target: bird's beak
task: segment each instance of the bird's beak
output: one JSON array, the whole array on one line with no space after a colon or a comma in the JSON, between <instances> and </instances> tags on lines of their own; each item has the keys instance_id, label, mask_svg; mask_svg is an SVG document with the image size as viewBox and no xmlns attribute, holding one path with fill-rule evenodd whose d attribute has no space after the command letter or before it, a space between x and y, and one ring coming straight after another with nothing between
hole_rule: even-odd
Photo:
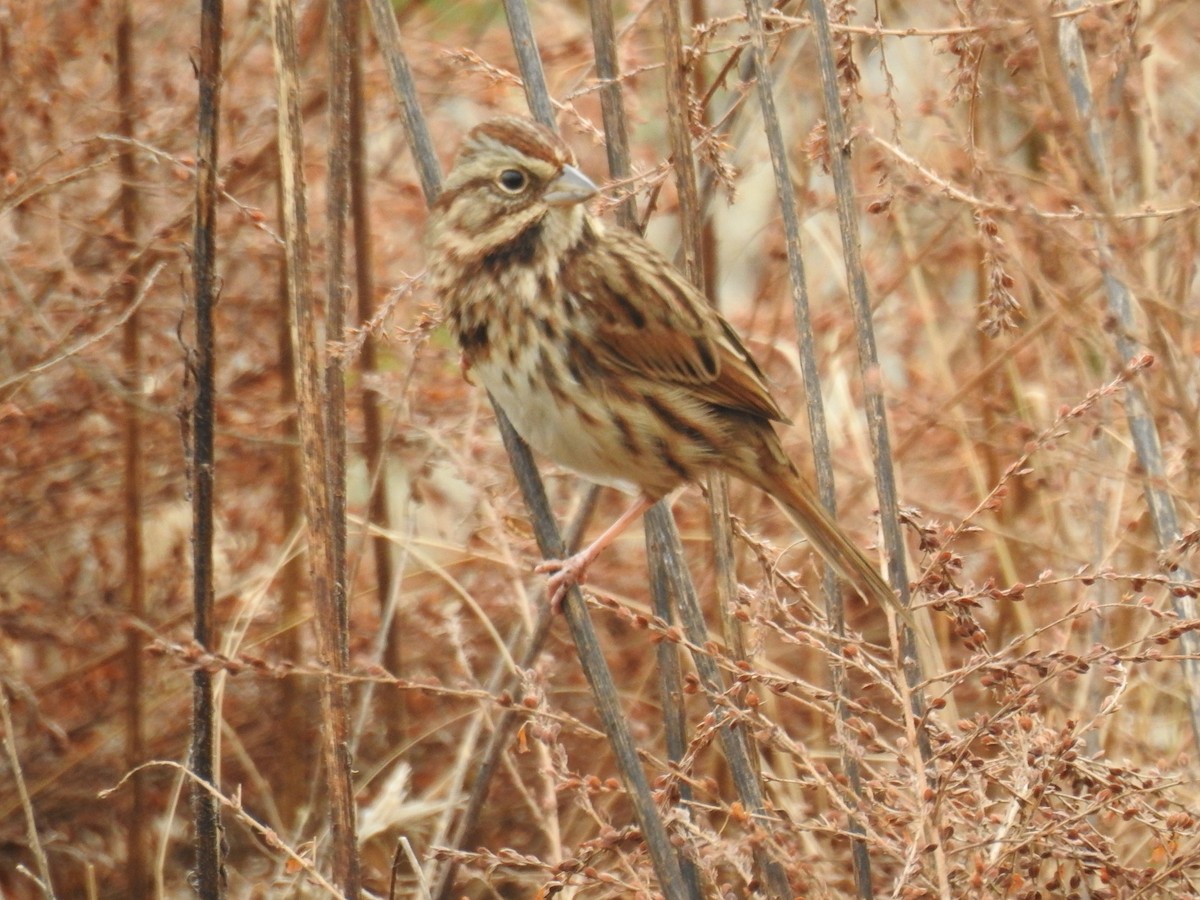
<instances>
[{"instance_id":1,"label":"bird's beak","mask_svg":"<svg viewBox=\"0 0 1200 900\"><path fill-rule=\"evenodd\" d=\"M566 164L559 176L551 183L543 197L544 202L551 206L568 206L586 201L598 193L598 188L590 179L575 167Z\"/></svg>"}]
</instances>

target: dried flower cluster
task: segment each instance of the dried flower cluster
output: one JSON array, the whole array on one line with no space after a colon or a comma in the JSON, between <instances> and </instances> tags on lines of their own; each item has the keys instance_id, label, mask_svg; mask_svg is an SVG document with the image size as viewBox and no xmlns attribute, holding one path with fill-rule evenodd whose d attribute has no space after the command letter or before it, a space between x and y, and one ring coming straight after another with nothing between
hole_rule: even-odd
<instances>
[{"instance_id":1,"label":"dried flower cluster","mask_svg":"<svg viewBox=\"0 0 1200 900\"><path fill-rule=\"evenodd\" d=\"M1200 856L1194 697L1198 445L1196 76L1200 7L1190 2L834 4L836 64L841 71L860 233L887 409L914 603L932 622L915 696L883 614L851 600L845 632L827 618L814 558L760 490L731 488L737 593L719 610L708 515L697 490L674 505L689 567L711 625L704 635L651 609L640 537L631 533L591 571L592 613L654 796L708 896L747 896L762 886L762 858L778 860L795 896L855 897L855 846L865 848L878 896L1081 897L1192 896ZM132 0L131 77L122 88L112 47L120 5L18 3L0 19L0 550L0 736L0 895L40 897L41 852L56 896L184 896L193 862L185 770L193 672L210 671L218 687L221 794L230 896L323 896L333 890L320 759L322 666L312 628L277 189L279 156L271 34L258 4L227 1L217 231L216 646L191 642L191 253L196 170L196 83L189 55L195 8ZM455 862L454 896L651 895L659 884L564 625L556 620L539 652L520 657L544 584L531 570L540 558L486 399L465 381L437 299L422 287L425 204L375 40L362 51L370 239L355 255L375 287L328 349L346 368L349 599L348 686L363 885L378 895L415 896ZM797 425L779 434L799 468L811 471L785 241L750 67L744 5L715 2L685 35L688 95L716 296ZM829 161L832 153L808 15L786 6L768 17L767 49L804 231L801 240L843 525L861 547L877 545L871 460ZM422 104L444 163L470 127L497 113L526 112L510 36L490 3L406 6L400 24ZM616 9L617 51L635 174L609 196L630 194L668 259L677 248L679 204L668 152L660 8ZM563 131L598 184L607 170L587 4L533 4L537 38ZM298 8L314 284L324 285L330 103L324 4ZM467 842L451 840L480 751L504 715L514 723ZM759 818L738 795L728 762L731 739L755 751L769 817ZM579 506L576 480L548 467L546 489L565 518ZM686 661L679 685L659 693L658 659L676 652ZM681 714L687 737L669 763L663 712ZM1174 505L1179 533L1162 541L1162 505L1146 489ZM742 627L741 652L721 634L721 614ZM598 516L613 517L626 500L602 493ZM1148 468L1139 442L1149 433L1161 454Z\"/></svg>"}]
</instances>

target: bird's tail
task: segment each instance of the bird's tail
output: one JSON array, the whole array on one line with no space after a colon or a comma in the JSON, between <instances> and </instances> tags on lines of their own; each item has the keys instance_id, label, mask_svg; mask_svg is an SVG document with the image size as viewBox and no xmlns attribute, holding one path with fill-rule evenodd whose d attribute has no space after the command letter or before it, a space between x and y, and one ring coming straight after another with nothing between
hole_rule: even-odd
<instances>
[{"instance_id":1,"label":"bird's tail","mask_svg":"<svg viewBox=\"0 0 1200 900\"><path fill-rule=\"evenodd\" d=\"M903 606L897 596L858 547L840 527L820 502L815 492L789 462L776 469L776 476L772 483L761 485L775 500L823 559L862 596L883 606L891 606L906 624L915 628L911 612Z\"/></svg>"}]
</instances>

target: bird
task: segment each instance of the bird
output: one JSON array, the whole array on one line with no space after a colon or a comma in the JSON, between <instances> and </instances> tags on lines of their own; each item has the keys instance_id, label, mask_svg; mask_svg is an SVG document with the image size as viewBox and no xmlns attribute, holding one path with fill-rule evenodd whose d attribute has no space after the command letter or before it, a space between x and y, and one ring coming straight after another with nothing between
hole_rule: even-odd
<instances>
[{"instance_id":1,"label":"bird","mask_svg":"<svg viewBox=\"0 0 1200 900\"><path fill-rule=\"evenodd\" d=\"M497 116L475 126L466 135L427 220L426 243L429 287L441 304L470 379L483 386L533 450L595 482L634 492L637 501L590 545L566 559L545 561L537 570L549 573L548 592L556 610L570 587L581 582L600 553L654 503L715 469L742 479L770 495L819 554L867 600L892 606L908 623L911 616L881 575L832 517L785 452L774 427L788 423L762 371L735 330L696 287L644 238L628 229L607 226L586 208L599 189L580 169L571 148L552 130L523 116Z\"/></svg>"}]
</instances>

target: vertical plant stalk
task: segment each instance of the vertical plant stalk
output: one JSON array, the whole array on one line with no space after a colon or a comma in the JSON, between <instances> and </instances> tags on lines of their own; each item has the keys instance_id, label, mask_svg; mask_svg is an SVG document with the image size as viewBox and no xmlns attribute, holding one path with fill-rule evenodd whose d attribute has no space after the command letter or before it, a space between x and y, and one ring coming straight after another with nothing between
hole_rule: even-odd
<instances>
[{"instance_id":1,"label":"vertical plant stalk","mask_svg":"<svg viewBox=\"0 0 1200 900\"><path fill-rule=\"evenodd\" d=\"M563 611L599 716L648 851L660 882L659 888L668 900L683 900L689 896L676 853L651 793L614 684L595 630L588 615L586 602L576 585L567 596ZM565 549L528 448L497 406L498 425L530 514L535 536L544 558L562 558Z\"/></svg>"},{"instance_id":2,"label":"vertical plant stalk","mask_svg":"<svg viewBox=\"0 0 1200 900\"><path fill-rule=\"evenodd\" d=\"M131 803L126 830L126 889L131 900L146 898L149 884L146 854L147 833L144 773L138 768L145 759L143 702L143 631L136 625L144 619L145 593L142 526L143 482L141 413L137 401L141 388L140 322L137 309L130 313L122 329L122 356L123 384L127 392L124 414L123 450L124 584L126 591L126 610L133 627L127 627L124 656L126 691L126 770L130 772ZM118 134L132 142L137 111L134 88L132 32L133 22L130 0L121 0L117 13L115 47L118 106ZM140 225L136 156L132 144L125 144L117 160L121 179L119 198L123 235L133 246L138 240ZM135 261L129 276L117 290L119 302L125 306L135 303L142 265Z\"/></svg>"},{"instance_id":3,"label":"vertical plant stalk","mask_svg":"<svg viewBox=\"0 0 1200 900\"><path fill-rule=\"evenodd\" d=\"M692 144L689 109L692 84L701 89L699 70L695 69L690 83L682 42L682 28L679 9L663 5L663 17L665 33L668 124L680 206L681 242L686 275L712 303L716 303L715 287L717 278L716 235L708 208L710 198L701 196ZM743 629L732 613L737 599L737 579L727 474L714 469L707 477L708 500L717 603L728 653L735 660L747 659ZM701 0L694 0L689 6L694 16L703 9ZM668 535L660 535L658 540L668 540ZM651 521L666 521L657 517Z\"/></svg>"},{"instance_id":4,"label":"vertical plant stalk","mask_svg":"<svg viewBox=\"0 0 1200 900\"><path fill-rule=\"evenodd\" d=\"M673 611L678 602L674 588L679 580L692 587L675 524L668 503L657 503L645 515L645 541L650 577L651 608L654 615L668 623L675 619ZM683 768L689 744L686 705L680 650L674 641L660 641L655 647L659 699L663 712L664 739L668 762L675 768ZM680 863L689 897L698 900L704 896L699 867L693 858L681 855ZM673 800L684 815L690 820L695 795L688 778L679 778L676 784L677 801ZM675 573L668 570L672 565L679 567Z\"/></svg>"},{"instance_id":5,"label":"vertical plant stalk","mask_svg":"<svg viewBox=\"0 0 1200 900\"><path fill-rule=\"evenodd\" d=\"M328 451L328 412L322 394L322 366L316 341L316 305L311 286L310 255L303 169L298 70L294 12L289 0L271 0L271 23L278 95L278 137L283 198L283 223L287 284L292 307L292 346L295 359L302 469L301 475L308 535L309 574L314 603L319 662L327 673L321 682L322 754L330 807L334 881L347 898L359 896L361 877L357 849L354 800L348 737L349 717L344 681L338 677L348 668L344 610L337 606L337 546Z\"/></svg>"},{"instance_id":6,"label":"vertical plant stalk","mask_svg":"<svg viewBox=\"0 0 1200 900\"><path fill-rule=\"evenodd\" d=\"M689 104L690 94L679 4L669 2L662 4L665 56L668 129L679 199L684 274L701 290L705 288L702 217L690 125ZM761 771L757 754L745 737L745 731L725 725L719 733L740 799L760 827L769 828L761 781ZM714 472L708 479L713 506L714 548L726 552L719 564L719 604L727 609L736 596L736 579L733 568L726 475ZM698 646L704 646L707 630L680 552L679 560L668 568L674 570L676 599L687 636ZM769 896L781 898L792 896L783 864L771 855L765 843L755 842L754 861ZM711 658L698 653L694 660L715 716L724 715L716 701L724 691L723 681ZM733 648L736 653L741 649L740 629L734 628ZM662 507L660 520L665 526L670 511ZM651 510L657 520L661 503ZM724 538L719 537L722 529L727 530Z\"/></svg>"},{"instance_id":7,"label":"vertical plant stalk","mask_svg":"<svg viewBox=\"0 0 1200 900\"><path fill-rule=\"evenodd\" d=\"M620 75L612 7L608 0L589 0L595 61L606 140L606 150L610 177L619 181L627 180L631 174L626 117L619 81ZM660 702L664 711L665 743L669 762L681 763L688 745L682 671L679 649L671 642L663 640L656 647ZM672 561L684 566L682 558L668 556L663 549L679 538L667 504L663 503L655 508L657 512L644 518L645 538L653 612L665 621L672 619L672 579L665 569ZM680 865L688 896L696 900L703 896L699 868L691 858L681 854ZM636 203L631 193L621 201L616 210L619 226L637 231ZM678 784L678 804L686 811L695 797L691 787L684 778Z\"/></svg>"},{"instance_id":8,"label":"vertical plant stalk","mask_svg":"<svg viewBox=\"0 0 1200 900\"><path fill-rule=\"evenodd\" d=\"M764 838L777 826L777 818L767 811L761 784L761 773L747 738L748 728L743 724L732 726L724 681L717 663L708 652L693 652L693 661L713 717L724 722L718 733L737 795L750 816L754 826ZM665 520L654 524L656 538L663 535L667 539L655 547L665 561L660 570L671 580L670 592L674 596L684 634L690 644L702 648L708 643L709 630L696 591L687 572L683 548L669 511L664 505L656 504L645 515ZM768 852L767 841L754 836L751 841L755 849L755 863L764 882L763 890L772 898L792 897L784 866Z\"/></svg>"},{"instance_id":9,"label":"vertical plant stalk","mask_svg":"<svg viewBox=\"0 0 1200 900\"><path fill-rule=\"evenodd\" d=\"M704 281L704 262L701 256L702 237L699 213L701 208L697 183L688 102L690 96L679 6L670 2L662 4L662 20L664 33L665 67L668 135L673 159L680 207L679 220L684 273L694 284L703 289Z\"/></svg>"},{"instance_id":10,"label":"vertical plant stalk","mask_svg":"<svg viewBox=\"0 0 1200 900\"><path fill-rule=\"evenodd\" d=\"M871 442L889 583L898 591L901 603L907 606L910 602L904 547L899 529L898 500L884 398L879 379L880 370L861 249L854 188L849 166L851 143L841 105L830 22L824 0L810 0L822 84L829 146L829 161L833 177L850 298L855 320L855 329L868 426ZM905 673L910 688L921 681L921 673L915 637L908 628L901 628ZM911 712L918 720L925 709L923 696L913 691ZM926 736L919 735L923 759L931 756Z\"/></svg>"},{"instance_id":11,"label":"vertical plant stalk","mask_svg":"<svg viewBox=\"0 0 1200 900\"><path fill-rule=\"evenodd\" d=\"M712 213L715 179L707 176L698 186L700 237L699 254L703 271L703 283L699 286L712 303L719 305L718 288L719 276L718 233ZM707 130L712 126L714 119L710 96L706 54L696 54L689 67L691 76L690 91L698 100L696 108L697 124ZM718 579L728 579L729 585L736 589L736 572L734 568L732 528L723 526L720 540L729 539L729 553L723 556L724 549L718 546L714 555L718 566ZM704 23L708 20L706 0L690 0L687 4L689 19L692 24ZM720 487L727 522L729 512L728 479L724 478ZM735 60L732 54L721 66L719 71ZM723 76L719 75L711 84L716 88ZM711 498L712 484L710 483L710 510L716 510ZM737 638L739 645L744 641L739 627ZM728 575L720 570L720 565L728 565Z\"/></svg>"},{"instance_id":12,"label":"vertical plant stalk","mask_svg":"<svg viewBox=\"0 0 1200 900\"><path fill-rule=\"evenodd\" d=\"M836 515L836 498L829 440L816 360L816 348L801 246L800 220L791 179L786 147L774 96L773 77L768 63L761 0L746 0L751 56L784 230L794 317L799 341L799 354L818 492L822 503L832 515ZM836 708L834 724L841 750L842 767L856 802L862 799L861 769L845 735L845 723L851 714L847 702L847 675L840 648L844 646L846 627L841 587L832 566L823 566L823 589L828 619L838 639L828 654ZM857 896L865 900L873 896L870 861L862 825L852 817L847 829L856 836L851 846Z\"/></svg>"},{"instance_id":13,"label":"vertical plant stalk","mask_svg":"<svg viewBox=\"0 0 1200 900\"><path fill-rule=\"evenodd\" d=\"M572 587L564 605L564 613L607 738L665 896L671 900L689 896L677 854L651 794L610 673L580 589ZM529 508L538 544L545 559L562 558L566 549L560 536L530 451L501 410L496 406L498 424L524 498ZM505 0L505 9L530 109L538 120L551 129L555 128L554 114L525 0Z\"/></svg>"},{"instance_id":14,"label":"vertical plant stalk","mask_svg":"<svg viewBox=\"0 0 1200 900\"><path fill-rule=\"evenodd\" d=\"M440 192L441 186L440 164L416 92L415 82L404 52L401 35L390 0L367 0L376 39L388 70L389 79L398 102L403 126L427 205L432 204Z\"/></svg>"},{"instance_id":15,"label":"vertical plant stalk","mask_svg":"<svg viewBox=\"0 0 1200 900\"><path fill-rule=\"evenodd\" d=\"M565 615L600 716L664 895L671 900L688 897L675 852L653 801L612 682L580 592L573 587L565 605ZM399 28L386 0L368 0L377 39L388 67L390 80L402 108L406 132L427 201L432 203L440 188L440 171L429 133L418 103L410 69L402 52ZM563 544L530 453L499 408L496 419L529 512L539 547L545 558L562 557ZM509 0L510 25L520 58L528 67L521 70L532 110L541 110L541 120L553 126L553 111L543 79L526 7L517 0ZM442 878L437 896L444 896L452 885Z\"/></svg>"},{"instance_id":16,"label":"vertical plant stalk","mask_svg":"<svg viewBox=\"0 0 1200 900\"><path fill-rule=\"evenodd\" d=\"M382 658L385 668L394 676L403 677L402 635L393 603L389 603L395 577L391 541L386 534L391 528L388 472L384 441L383 419L378 395L369 382L378 367L378 342L373 334L367 333L364 337L359 363L362 379L360 395L364 432L363 451L371 485L367 512L369 524L379 527L371 541L376 588L380 605L381 620L386 628ZM362 58L361 0L347 0L347 40L350 50L349 170L358 320L363 328L375 316L372 236L367 186ZM383 710L387 731L393 743L400 743L405 731L405 693L401 692Z\"/></svg>"},{"instance_id":17,"label":"vertical plant stalk","mask_svg":"<svg viewBox=\"0 0 1200 900\"><path fill-rule=\"evenodd\" d=\"M6 762L17 789L19 801L25 820L27 847L34 858L38 876L37 880L43 897L50 900L55 897L48 860L41 841L31 800L16 745L16 738L11 713L7 686L0 682L0 731L3 735Z\"/></svg>"},{"instance_id":18,"label":"vertical plant stalk","mask_svg":"<svg viewBox=\"0 0 1200 900\"><path fill-rule=\"evenodd\" d=\"M1030 10L1047 71L1047 84L1059 110L1067 110L1077 156L1083 165L1082 182L1103 216L1094 220L1094 234L1109 313L1118 325L1112 330L1121 368L1127 367L1141 352L1134 336L1138 330L1134 312L1137 301L1129 285L1119 278L1113 255L1114 233L1121 229L1115 217L1115 195L1108 155L1095 112L1086 56L1076 19L1064 16L1055 27L1049 16L1034 4ZM1158 432L1151 406L1141 386L1131 379L1125 383L1125 409L1131 440L1144 476L1144 491L1151 522L1160 550L1169 551L1181 537L1178 514L1170 490ZM1180 636L1185 683L1200 685L1200 635L1186 629ZM1197 618L1197 598L1183 590L1168 592L1179 618L1189 620ZM1193 690L1186 696L1194 741L1200 747L1200 692ZM1167 573L1172 583L1192 581L1192 574L1181 564ZM1067 8L1078 8L1078 2L1068 0Z\"/></svg>"},{"instance_id":19,"label":"vertical plant stalk","mask_svg":"<svg viewBox=\"0 0 1200 900\"><path fill-rule=\"evenodd\" d=\"M287 289L286 262L279 248L279 281L277 286L278 322L277 342L280 378L279 391L280 408L291 412L284 421L283 475L281 491L277 499L283 534L290 540L299 532L303 524L303 470L296 413L296 368L291 339L293 312ZM298 663L304 651L301 623L306 619L305 558L302 553L291 553L283 562L278 577L278 588L284 625L278 646L283 659ZM309 767L314 756L306 740L283 741L279 747L281 776L278 803L286 825L295 828L300 813L310 805L313 792ZM307 678L284 678L279 680L280 721L283 733L299 736L311 733L312 684ZM283 191L280 174L275 171L278 221L283 219Z\"/></svg>"},{"instance_id":20,"label":"vertical plant stalk","mask_svg":"<svg viewBox=\"0 0 1200 900\"><path fill-rule=\"evenodd\" d=\"M829 161L834 184L840 230L856 336L868 428L871 443L889 585L898 591L901 605L911 606L905 552L899 525L899 506L870 303L862 259L854 187L849 165L851 142L841 103L829 13L824 0L809 0L821 79L829 148ZM927 706L918 686L923 679L916 635L901 622L897 622L908 709L904 725L920 756L920 763L929 761L933 753L927 733L919 726ZM933 866L942 894L948 895L948 864L937 820L924 821L925 836L933 848ZM923 764L914 766L921 791L929 790Z\"/></svg>"},{"instance_id":21,"label":"vertical plant stalk","mask_svg":"<svg viewBox=\"0 0 1200 900\"><path fill-rule=\"evenodd\" d=\"M619 80L620 72L617 52L612 4L603 0L588 0L595 57L596 76L600 84L599 92L606 142L606 151L610 176L618 180L625 180L631 176L627 124ZM635 231L637 226L636 205L633 196L629 195L622 199L616 210L616 217L621 226Z\"/></svg>"},{"instance_id":22,"label":"vertical plant stalk","mask_svg":"<svg viewBox=\"0 0 1200 900\"><path fill-rule=\"evenodd\" d=\"M551 129L556 129L554 108L550 98L526 0L504 0L505 11L514 48L522 78L527 102L534 118Z\"/></svg>"},{"instance_id":23,"label":"vertical plant stalk","mask_svg":"<svg viewBox=\"0 0 1200 900\"><path fill-rule=\"evenodd\" d=\"M617 697L616 691L578 588L572 588L565 604L565 615L600 716L664 895L670 900L682 900L687 897L675 852L656 808ZM391 82L403 110L404 124L427 202L433 202L440 188L441 175L427 127L417 101L411 71L402 52L399 28L386 0L368 0L379 45L387 63ZM496 409L497 421L519 485L526 502L540 550L546 558L562 558L564 546L528 448L516 434L501 410ZM528 12L518 0L508 0L510 30L526 29L513 37L521 58L532 66L522 71L531 107L544 113L543 121L553 125L553 114L529 24Z\"/></svg>"},{"instance_id":24,"label":"vertical plant stalk","mask_svg":"<svg viewBox=\"0 0 1200 900\"><path fill-rule=\"evenodd\" d=\"M687 172L691 187L680 194L681 218L689 223L681 232L685 248L692 241L698 269L686 273L713 305L719 306L717 291L718 264L716 230L711 212L715 179L707 179L703 193L697 183L697 171L691 140L689 116L691 91L704 92L703 74L699 58L693 62L690 82L683 53L681 27L675 27L672 41L668 40L668 115L672 124L672 150L676 160L677 184ZM731 659L748 661L743 627L734 614L738 593L737 566L732 530L728 475L714 469L707 477L708 502L717 603L724 638ZM703 21L703 0L692 0L689 4L693 22ZM702 102L700 115L710 116L711 105ZM758 757L754 754L749 763L759 767ZM680 14L676 10L670 17L677 20Z\"/></svg>"},{"instance_id":25,"label":"vertical plant stalk","mask_svg":"<svg viewBox=\"0 0 1200 900\"><path fill-rule=\"evenodd\" d=\"M329 0L330 79L330 135L326 217L327 221L326 249L327 263L325 341L325 395L323 399L327 419L326 446L328 463L325 471L331 518L332 606L336 616L337 652L340 671L348 667L348 627L346 479L345 364L342 354L329 351L329 343L339 343L345 338L347 302L349 287L346 271L350 187L349 183L350 57L348 18L357 11L351 11L349 0ZM298 157L303 156L297 140Z\"/></svg>"},{"instance_id":26,"label":"vertical plant stalk","mask_svg":"<svg viewBox=\"0 0 1200 900\"><path fill-rule=\"evenodd\" d=\"M199 85L196 208L193 243L193 266L195 337L191 366L193 384L190 469L193 518L193 636L197 644L209 652L214 649L213 525L214 477L214 340L213 313L217 295L216 256L216 221L218 190L218 132L220 116L222 0L201 0L200 43L198 66ZM196 892L205 900L224 896L219 806L213 793L198 783L192 787L196 865L193 875ZM217 730L212 673L200 666L193 671L193 711L190 762L197 779L216 789L215 768Z\"/></svg>"}]
</instances>

